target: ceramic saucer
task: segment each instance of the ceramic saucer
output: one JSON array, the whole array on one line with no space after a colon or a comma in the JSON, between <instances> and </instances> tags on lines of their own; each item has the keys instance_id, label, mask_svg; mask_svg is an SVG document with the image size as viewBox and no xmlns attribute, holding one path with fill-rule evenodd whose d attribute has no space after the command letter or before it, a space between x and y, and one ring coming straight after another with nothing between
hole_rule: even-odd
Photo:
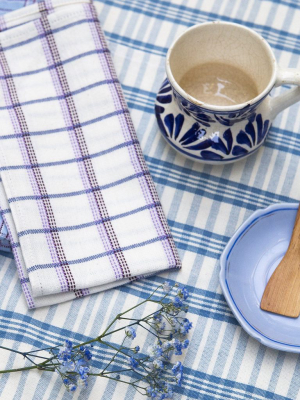
<instances>
[{"instance_id":1,"label":"ceramic saucer","mask_svg":"<svg viewBox=\"0 0 300 400\"><path fill-rule=\"evenodd\" d=\"M221 260L220 283L227 302L238 321L247 333L265 345L279 350L300 353L300 317L295 319L270 313L260 309L260 302L267 282L284 255L288 247L292 232L298 207L298 204L280 203L269 207L265 209L256 211L251 217L244 222L230 240L222 253Z\"/></svg>"}]
</instances>

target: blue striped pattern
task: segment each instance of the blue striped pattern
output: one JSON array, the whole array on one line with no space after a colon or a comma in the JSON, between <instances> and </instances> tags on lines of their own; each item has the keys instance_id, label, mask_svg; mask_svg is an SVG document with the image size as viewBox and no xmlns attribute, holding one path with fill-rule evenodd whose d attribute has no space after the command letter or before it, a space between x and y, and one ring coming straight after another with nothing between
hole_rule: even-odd
<instances>
[{"instance_id":1,"label":"blue striped pattern","mask_svg":"<svg viewBox=\"0 0 300 400\"><path fill-rule=\"evenodd\" d=\"M300 34L299 30L300 6L297 0L253 0L246 2L239 0L173 0L166 1L144 0L99 0L99 14L126 98L151 175L157 187L174 239L183 261L183 270L177 273L166 273L99 294L71 302L33 311L27 311L12 259L1 255L0 284L7 289L0 292L0 334L4 344L26 349L57 344L63 339L71 337L77 342L98 335L112 316L147 297L156 286L167 278L187 285L190 291L190 318L195 326L191 334L191 344L184 361L186 377L182 388L177 391L177 399L230 400L257 399L294 400L300 397L299 356L267 349L243 332L226 304L218 283L218 260L225 245L238 226L255 210L277 202L293 202L299 200L300 140L299 104L291 107L276 118L268 138L260 152L239 163L222 167L199 165L178 155L160 138L153 113L155 95L164 77L164 56L173 39L186 28L194 23L217 19L242 23L256 30L268 40L281 66L300 67L299 51ZM0 378L0 397L4 399L70 399L64 392L59 378L50 380L46 374L25 373ZM97 379L78 397L83 399L128 400L141 398L137 393L122 385ZM22 7L25 1L0 1L0 10ZM98 352L95 362L98 366L109 357L110 351ZM4 361L8 367L13 365L15 357L6 355ZM136 340L144 352L143 341ZM39 100L50 104L51 98ZM93 91L91 86L79 90ZM70 65L74 60L63 60ZM66 164L77 161L65 160ZM143 312L138 310L135 318ZM38 166L47 169L47 164Z\"/></svg>"}]
</instances>

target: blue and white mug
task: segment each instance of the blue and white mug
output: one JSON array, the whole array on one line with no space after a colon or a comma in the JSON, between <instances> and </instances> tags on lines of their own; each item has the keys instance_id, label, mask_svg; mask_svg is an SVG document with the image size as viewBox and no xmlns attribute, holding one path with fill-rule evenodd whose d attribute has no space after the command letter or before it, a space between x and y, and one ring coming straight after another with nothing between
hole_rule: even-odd
<instances>
[{"instance_id":1,"label":"blue and white mug","mask_svg":"<svg viewBox=\"0 0 300 400\"><path fill-rule=\"evenodd\" d=\"M212 164L222 164L234 162L248 156L258 149L264 142L273 120L282 110L300 100L300 71L292 68L285 69L279 68L271 48L265 39L254 31L239 24L215 21L196 25L190 28L174 42L167 53L166 62L166 68L167 78L163 83L156 98L155 111L159 127L163 135L173 148L196 161ZM258 92L256 97L242 104L226 106L211 105L200 101L185 92L178 83L187 71L200 64L217 62L227 64L238 68L245 72L255 82ZM273 88L283 84L293 84L298 86L274 98L269 95Z\"/></svg>"}]
</instances>

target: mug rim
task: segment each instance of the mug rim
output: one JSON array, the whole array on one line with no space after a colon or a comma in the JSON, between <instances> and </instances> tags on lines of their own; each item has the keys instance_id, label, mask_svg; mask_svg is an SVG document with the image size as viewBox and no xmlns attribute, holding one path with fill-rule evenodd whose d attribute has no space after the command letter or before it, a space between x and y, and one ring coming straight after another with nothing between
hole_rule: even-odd
<instances>
[{"instance_id":1,"label":"mug rim","mask_svg":"<svg viewBox=\"0 0 300 400\"><path fill-rule=\"evenodd\" d=\"M190 27L177 38L174 41L167 52L165 65L167 77L172 87L185 99L195 105L212 111L225 111L223 112L237 111L249 105L253 105L263 99L271 91L275 84L277 73L277 62L273 52L268 42L258 33L254 30L243 25L237 23L221 21L210 21L204 23L196 24ZM193 31L208 25L214 25L212 24L228 25L232 25L244 30L255 36L261 40L266 50L270 56L273 62L273 68L270 80L266 88L262 91L254 98L248 101L230 106L219 106L203 102L195 98L184 91L174 78L170 64L170 59L172 51L179 40L186 35Z\"/></svg>"}]
</instances>

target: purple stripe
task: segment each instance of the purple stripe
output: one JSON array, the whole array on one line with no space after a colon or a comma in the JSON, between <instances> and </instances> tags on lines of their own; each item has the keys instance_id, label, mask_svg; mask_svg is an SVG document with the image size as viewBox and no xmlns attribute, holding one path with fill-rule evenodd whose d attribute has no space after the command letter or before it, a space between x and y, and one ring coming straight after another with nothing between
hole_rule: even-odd
<instances>
[{"instance_id":1,"label":"purple stripe","mask_svg":"<svg viewBox=\"0 0 300 400\"><path fill-rule=\"evenodd\" d=\"M156 190L150 177L142 176L138 178L143 195L147 204L159 201ZM161 206L156 209L150 209L150 213L152 220L157 232L158 236L169 235L170 233L167 223L163 224L165 218ZM128 148L131 161L136 173L147 170L147 168L138 142L134 147ZM119 120L125 141L136 139L136 134L130 116L118 115ZM89 22L89 25L96 49L100 49L107 48L107 46L99 21L94 23ZM116 75L111 58L109 53L105 54L101 53L98 57L105 75L105 79L116 79ZM163 240L162 244L170 267L176 265L180 266L180 261L172 239L167 242ZM109 85L109 87L116 109L126 107L126 103L122 91L120 84ZM97 14L93 5L88 4L84 4L85 12L88 19L93 19L97 21Z\"/></svg>"},{"instance_id":2,"label":"purple stripe","mask_svg":"<svg viewBox=\"0 0 300 400\"><path fill-rule=\"evenodd\" d=\"M53 13L55 11L51 0L46 0L44 1L45 5L46 9L47 9L48 13Z\"/></svg>"},{"instance_id":3,"label":"purple stripe","mask_svg":"<svg viewBox=\"0 0 300 400\"><path fill-rule=\"evenodd\" d=\"M75 230L79 230L97 225L98 224L102 224L108 220L112 221L132 215L136 214L137 213L142 212L153 207L155 207L160 204L158 203L153 203L153 204L142 206L126 212L102 219L90 222L83 223L78 225L65 226L57 227L55 228L55 232L63 232ZM44 234L46 230L42 229L30 229L26 230L17 232L19 238L26 235L39 234Z\"/></svg>"},{"instance_id":4,"label":"purple stripe","mask_svg":"<svg viewBox=\"0 0 300 400\"><path fill-rule=\"evenodd\" d=\"M84 157L74 158L57 161L43 163L39 163L36 165L33 164L29 165L20 164L0 167L0 172L3 171L9 170L24 169L29 169L38 167L39 168L63 165L82 162L87 158L97 158L110 153L114 152L127 146L130 146L135 144L135 142L131 141L129 142L123 142L119 144L104 150L95 153L91 153L88 155ZM134 176L138 176L135 173ZM106 184L105 187L109 187Z\"/></svg>"},{"instance_id":5,"label":"purple stripe","mask_svg":"<svg viewBox=\"0 0 300 400\"><path fill-rule=\"evenodd\" d=\"M51 257L53 262L60 262L55 246L54 239L51 233L46 235L47 242ZM18 118L18 114L14 108L10 108L8 111L13 124L15 133L25 133L22 129L21 124ZM44 228L50 228L47 215L46 207L43 200L37 202L42 223ZM62 266L56 268L56 272L61 286L61 291L69 291L67 280ZM31 163L26 146L25 138L19 137L18 142L24 163L29 164ZM4 95L5 101L8 106L12 105L14 102L12 99L7 80L2 80L1 83ZM34 170L28 170L29 179L31 183L32 189L35 195L42 195L34 174ZM8 67L4 52L0 46L0 69L2 73L6 73L10 71L5 71ZM9 84L14 85L12 79L11 79ZM16 104L19 99L14 99Z\"/></svg>"},{"instance_id":6,"label":"purple stripe","mask_svg":"<svg viewBox=\"0 0 300 400\"><path fill-rule=\"evenodd\" d=\"M5 31L3 30L7 29L6 23L4 15L1 15L0 18L0 31Z\"/></svg>"},{"instance_id":7,"label":"purple stripe","mask_svg":"<svg viewBox=\"0 0 300 400\"><path fill-rule=\"evenodd\" d=\"M34 300L31 294L31 292L28 286L29 280L24 274L23 265L20 259L20 248L14 247L12 247L12 251L14 256L14 259L16 264L19 277L25 297L29 309L35 308L35 305ZM12 233L10 229L10 226L4 213L3 214L1 208L0 211L4 222L7 228L10 242L12 243L14 242Z\"/></svg>"},{"instance_id":8,"label":"purple stripe","mask_svg":"<svg viewBox=\"0 0 300 400\"><path fill-rule=\"evenodd\" d=\"M156 243L160 241L168 240L170 235L168 236L156 237L136 243L118 248L114 248L114 249L109 251L112 252L119 253L137 248L145 247L154 243ZM107 252L102 252L104 253L99 253L88 256L89 257L84 257L79 259L69 260L69 264L72 265L76 265L87 262L93 261L97 259L100 259L107 256ZM31 273L35 271L40 269L44 269L55 268L57 264L38 264L40 265L35 265L28 268L28 273Z\"/></svg>"},{"instance_id":9,"label":"purple stripe","mask_svg":"<svg viewBox=\"0 0 300 400\"><path fill-rule=\"evenodd\" d=\"M60 98L60 104L66 126L74 126L74 122L65 96L65 92L70 93L70 91L67 82L62 65L58 65L56 69L51 69L50 71L53 83L57 94ZM42 38L43 49L48 65L58 64L58 60L54 58L53 51L55 51L58 58L58 53L55 45L54 38L50 43L48 34L48 36ZM81 141L84 142L83 134L79 125L79 127L69 131L69 136L76 159L87 155L82 153L81 145L78 140L78 135L81 136ZM95 193L100 197L100 192L89 191L87 194L94 221L100 220L103 216L100 210ZM91 189L91 177L89 176L85 161L91 163L91 160L85 158L83 163L78 163L78 168L85 190ZM114 272L116 279L122 279L124 276L120 262L116 253L109 254L109 260ZM107 230L105 224L101 225L97 225L98 232L106 251L110 251L113 247ZM44 36L45 30L50 31L50 26L45 27L46 21L42 20L37 20L35 23L38 33ZM64 86L62 83L59 72L63 77ZM68 97L69 101L71 101L72 97ZM57 71L59 67L61 71Z\"/></svg>"},{"instance_id":10,"label":"purple stripe","mask_svg":"<svg viewBox=\"0 0 300 400\"><path fill-rule=\"evenodd\" d=\"M50 71L52 80L56 91L57 96L62 98L59 100L65 123L66 126L73 126L71 116L64 97L64 92L56 69L51 69ZM93 215L94 221L101 219L101 215L97 206L95 198L91 190L87 194L87 195L91 210ZM108 236L104 227L97 225L97 229L104 245L106 251L112 250L109 241ZM69 130L69 136L76 159L77 158L82 158L82 155L80 151L79 146L73 131ZM47 41L45 37L41 39L44 52L48 65L55 64ZM78 167L85 190L91 189L84 165L82 163L78 163ZM109 259L115 274L116 279L122 278L122 272L120 269L115 255L110 255ZM44 30L41 21L35 21L36 28L39 34L43 34Z\"/></svg>"},{"instance_id":11,"label":"purple stripe","mask_svg":"<svg viewBox=\"0 0 300 400\"><path fill-rule=\"evenodd\" d=\"M52 13L54 12L54 8L53 8L51 0L46 0L38 2L39 13L40 11L41 16L43 16L43 14L47 15L48 13Z\"/></svg>"}]
</instances>

